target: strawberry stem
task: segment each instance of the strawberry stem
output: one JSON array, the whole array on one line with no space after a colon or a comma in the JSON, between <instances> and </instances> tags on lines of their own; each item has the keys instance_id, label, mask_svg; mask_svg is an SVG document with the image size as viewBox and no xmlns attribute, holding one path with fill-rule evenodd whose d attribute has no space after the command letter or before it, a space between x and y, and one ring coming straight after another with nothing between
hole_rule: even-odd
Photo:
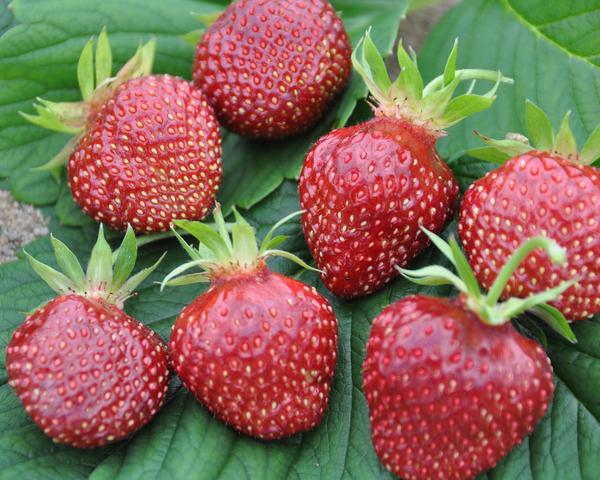
<instances>
[{"instance_id":1,"label":"strawberry stem","mask_svg":"<svg viewBox=\"0 0 600 480\"><path fill-rule=\"evenodd\" d=\"M559 246L556 242L545 237L535 237L529 239L516 250L505 264L496 278L489 291L486 297L486 303L491 307L497 303L508 281L513 273L531 252L537 249L542 249L546 250L552 262L558 264L563 265L566 261L566 254L565 249Z\"/></svg>"},{"instance_id":2,"label":"strawberry stem","mask_svg":"<svg viewBox=\"0 0 600 480\"><path fill-rule=\"evenodd\" d=\"M498 303L501 294L511 275L527 256L535 249L545 249L553 262L562 264L566 263L566 252L553 240L543 237L534 237L523 243L509 259L502 269L487 295L482 295L479 285L465 256L454 238L450 238L449 243L444 242L441 238L421 226L424 232L455 267L459 275L457 276L444 267L433 265L417 270L398 269L405 278L420 285L438 285L451 284L462 293L467 308L476 313L482 322L491 326L498 326L508 322L512 318L527 311L531 311L569 341L574 341L574 335L563 314L545 303L553 300L577 282L574 280L564 282L554 288L522 298L509 298L504 302Z\"/></svg>"}]
</instances>

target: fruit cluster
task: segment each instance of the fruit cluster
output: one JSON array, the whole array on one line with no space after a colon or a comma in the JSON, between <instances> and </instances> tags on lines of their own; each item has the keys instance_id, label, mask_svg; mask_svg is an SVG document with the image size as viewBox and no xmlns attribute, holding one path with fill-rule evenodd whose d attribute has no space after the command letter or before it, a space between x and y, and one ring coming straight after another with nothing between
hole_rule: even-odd
<instances>
[{"instance_id":1,"label":"fruit cluster","mask_svg":"<svg viewBox=\"0 0 600 480\"><path fill-rule=\"evenodd\" d=\"M487 145L470 154L502 164L466 190L458 212L458 235L466 254L452 236L447 243L438 236L453 217L459 204L459 184L435 147L447 128L492 105L501 83L513 83L499 72L474 69L456 70L457 42L452 49L443 73L425 86L414 57L399 45L400 74L393 81L368 31L353 52L344 25L327 0L237 0L220 15L206 19L207 28L197 44L192 82L168 75L151 75L155 41L142 46L113 78L112 55L105 30L84 48L77 68L82 102L62 104L39 99L36 116L24 115L34 124L74 135L62 151L43 168L55 170L65 165L73 198L85 213L113 229L126 231L119 249L112 252L101 227L85 272L67 245L52 237L59 272L28 255L32 267L59 295L29 315L8 344L6 362L10 384L37 425L55 441L86 449L125 439L150 421L166 401L171 370L212 414L241 433L270 441L312 429L323 419L337 366L337 320L329 301L313 287L270 270L266 260L279 255L320 273L323 284L333 294L346 300L371 294L399 275L422 285L452 284L459 293L455 300L411 295L387 307L373 322L363 367L363 388L369 408L373 445L384 466L403 479L470 479L492 467L528 434L545 414L554 393L552 366L541 345L519 333L509 320L528 311L574 342L567 319L578 322L600 312L600 173L591 165L600 155L600 127L579 152L566 116L556 134L542 109L528 101L525 118L531 139L512 134L502 141L481 137ZM253 227L234 209L234 221L227 224L215 199L221 183L221 126L244 136L268 140L292 136L313 127L347 85L353 67L370 89L375 116L362 124L337 129L322 137L307 154L299 181L300 211L278 222L258 245ZM123 304L162 260L130 277L136 261L138 240L135 235L170 230L191 259L165 276L161 287L207 282L210 287L182 310L174 324L168 345L147 327L124 313ZM274 231L295 215L301 215L302 228L317 268L277 247L287 238ZM458 273L436 265L408 271L405 267L433 242ZM477 81L492 82L485 94L473 93ZM472 83L466 93L455 95L464 80ZM212 210L214 224L201 222Z\"/></svg>"}]
</instances>

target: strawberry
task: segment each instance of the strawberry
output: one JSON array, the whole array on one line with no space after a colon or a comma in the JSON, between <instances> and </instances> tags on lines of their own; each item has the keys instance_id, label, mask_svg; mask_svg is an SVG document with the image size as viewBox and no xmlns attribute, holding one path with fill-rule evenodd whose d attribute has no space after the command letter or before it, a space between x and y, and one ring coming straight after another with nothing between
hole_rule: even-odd
<instances>
[{"instance_id":1,"label":"strawberry","mask_svg":"<svg viewBox=\"0 0 600 480\"><path fill-rule=\"evenodd\" d=\"M206 31L197 46L193 70L194 83L204 91L220 122L234 133L256 138L281 138L297 134L310 128L321 118L331 103L344 89L351 74L351 44L342 22L328 0L239 0L231 4Z\"/></svg>"},{"instance_id":2,"label":"strawberry","mask_svg":"<svg viewBox=\"0 0 600 480\"><path fill-rule=\"evenodd\" d=\"M221 144L219 126L205 96L189 82L169 75L149 75L154 49L153 41L142 47L114 78L107 78L111 70L111 52L104 30L98 41L96 60L96 90L93 90L92 41L88 42L81 56L78 70L84 102L59 104L41 100L41 105L36 105L39 116L24 115L32 122L43 127L75 134L75 138L44 168L54 168L68 160L68 178L74 201L91 217L116 229L125 230L130 223L139 232L167 231L171 220L180 218L203 219L213 205L221 177Z\"/></svg>"},{"instance_id":3,"label":"strawberry","mask_svg":"<svg viewBox=\"0 0 600 480\"><path fill-rule=\"evenodd\" d=\"M7 348L6 365L9 381L33 421L54 441L82 448L99 447L128 437L151 420L163 404L169 379L167 346L154 332L122 311L123 302L131 295L132 290L154 270L158 263L127 279L135 263L136 245L133 230L129 228L117 255L113 274L112 255L101 229L85 275L73 253L59 240L52 238L57 261L66 275L59 272L27 255L34 270L60 295L33 312L13 334Z\"/></svg>"},{"instance_id":4,"label":"strawberry","mask_svg":"<svg viewBox=\"0 0 600 480\"><path fill-rule=\"evenodd\" d=\"M398 55L403 71L393 84L389 78L381 56L367 33L353 56L354 65L369 87L377 103L375 118L361 124L333 131L319 140L306 156L300 178L299 189L301 205L304 210L302 223L307 242L328 289L340 297L352 298L368 294L382 287L397 275L394 265L406 265L430 243L418 228L421 224L433 231L440 231L451 217L457 203L458 183L447 166L440 158L435 147L436 139L443 134L442 128L455 124L466 116L492 104L498 83L504 79L499 73L480 70L455 70L456 44L452 51L444 75L435 79L424 88L416 64L399 45ZM460 81L476 78L497 80L495 87L483 96L469 94L450 100Z\"/></svg>"},{"instance_id":5,"label":"strawberry","mask_svg":"<svg viewBox=\"0 0 600 480\"><path fill-rule=\"evenodd\" d=\"M549 359L539 344L520 335L509 321L511 317L562 292L570 283L524 300L515 299L497 306L493 291L498 292L502 285L496 286L487 296L482 294L456 241L451 240L451 245L428 233L455 265L461 278L441 267L430 266L415 272L401 270L405 275L418 283L432 285L452 282L460 291L459 299L444 299L421 295L407 297L387 307L373 322L363 366L363 387L369 410L372 441L378 456L387 469L406 480L432 479L457 480L471 479L491 468L529 433L546 412L554 391L552 369ZM565 253L552 241L537 237L523 244L506 266L510 271L501 277L504 282L525 255L535 248L547 248L556 261L565 261ZM573 336L564 317L550 308L551 324L573 341Z\"/></svg>"},{"instance_id":6,"label":"strawberry","mask_svg":"<svg viewBox=\"0 0 600 480\"><path fill-rule=\"evenodd\" d=\"M218 418L238 431L262 439L277 439L311 429L320 423L326 409L336 364L337 346L337 320L327 300L312 287L269 270L264 261L269 257L279 255L291 259L305 267L311 268L292 254L274 249L283 237L272 237L272 229L258 250L252 227L239 215L232 229L233 243L225 230L222 216L218 207L213 214L220 228L220 235L199 222L175 221L175 225L193 235L202 243L198 251L178 237L193 260L172 272L162 284L185 284L197 281L210 281L210 287L181 312L174 324L169 345L173 367L185 386ZM172 279L176 275L193 266L200 266L206 271Z\"/></svg>"},{"instance_id":7,"label":"strawberry","mask_svg":"<svg viewBox=\"0 0 600 480\"><path fill-rule=\"evenodd\" d=\"M461 208L458 231L470 262L479 281L486 287L492 284L504 259L527 237L540 234L552 238L567 250L568 262L564 267L553 265L542 251L533 252L509 281L502 295L522 297L555 286L562 281L576 277L580 280L552 303L571 320L585 319L600 312L600 226L600 171L589 165L600 156L600 126L596 129L579 156L566 116L558 133L554 135L549 119L544 112L529 101L526 108L526 119L534 147L530 146L527 139L513 134L508 140L496 141L485 138L490 147L476 150L473 154L483 158L491 158L504 163L498 168L472 184L465 194Z\"/></svg>"}]
</instances>

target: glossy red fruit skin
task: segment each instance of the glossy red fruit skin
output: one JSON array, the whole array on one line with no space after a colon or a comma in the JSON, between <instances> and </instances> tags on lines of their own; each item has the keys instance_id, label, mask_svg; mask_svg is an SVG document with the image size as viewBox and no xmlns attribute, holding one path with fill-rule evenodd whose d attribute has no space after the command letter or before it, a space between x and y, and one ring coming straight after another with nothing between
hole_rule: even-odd
<instances>
[{"instance_id":1,"label":"glossy red fruit skin","mask_svg":"<svg viewBox=\"0 0 600 480\"><path fill-rule=\"evenodd\" d=\"M126 229L128 222L138 232L168 231L170 221L174 219L199 220L206 216L214 202L221 178L221 143L219 125L203 94L185 80L167 75L158 75L132 79L117 88L113 94L90 118L86 131L71 155L68 164L68 174L71 191L76 202L86 213L98 221L120 230Z\"/></svg>"},{"instance_id":2,"label":"glossy red fruit skin","mask_svg":"<svg viewBox=\"0 0 600 480\"><path fill-rule=\"evenodd\" d=\"M491 468L529 433L546 412L554 390L550 361L543 350L537 343L518 334L510 323L497 327L487 326L455 300L412 295L390 305L374 320L363 365L364 382L363 387L368 404L373 444L382 463L391 471L405 480L437 479L452 480L470 479Z\"/></svg>"},{"instance_id":3,"label":"glossy red fruit skin","mask_svg":"<svg viewBox=\"0 0 600 480\"><path fill-rule=\"evenodd\" d=\"M197 46L193 70L194 83L204 91L220 122L231 131L248 137L273 139L294 135L306 130L318 121L332 102L344 89L352 72L351 58L352 46L343 24L328 0L240 0L231 4L214 24L210 26Z\"/></svg>"},{"instance_id":4,"label":"glossy red fruit skin","mask_svg":"<svg viewBox=\"0 0 600 480\"><path fill-rule=\"evenodd\" d=\"M320 423L326 409L336 364L337 348L337 321L330 304L313 288L262 267L259 271L216 279L207 292L197 298L181 312L173 328L170 343L172 365L185 386L218 418L238 431L262 439L277 439L311 429Z\"/></svg>"},{"instance_id":5,"label":"glossy red fruit skin","mask_svg":"<svg viewBox=\"0 0 600 480\"><path fill-rule=\"evenodd\" d=\"M447 165L441 160L435 148L435 139L424 131L405 122L391 118L377 117L362 124L336 130L321 138L306 156L299 184L300 203L303 210L302 223L306 240L319 269L323 270L322 279L328 289L339 297L352 298L367 295L382 287L398 274L394 265L404 266L429 245L428 239L418 227L422 225L434 232L439 232L450 219L457 202L458 184Z\"/></svg>"},{"instance_id":6,"label":"glossy red fruit skin","mask_svg":"<svg viewBox=\"0 0 600 480\"><path fill-rule=\"evenodd\" d=\"M560 282L580 277L579 282L565 292L552 304L572 320L585 319L600 311L600 174L596 168L576 165L546 152L532 151L510 160L471 185L465 194L461 205L458 232L468 258L479 282L488 289L508 257L527 238L538 235L548 236L567 250L568 263L566 267L553 264L545 253L538 251L532 253L510 279L503 293L505 298L509 296L523 297L557 286Z\"/></svg>"},{"instance_id":7,"label":"glossy red fruit skin","mask_svg":"<svg viewBox=\"0 0 600 480\"><path fill-rule=\"evenodd\" d=\"M168 357L165 343L152 331L126 314L114 305L76 295L64 295L54 299L33 313L14 333L7 349L6 365L9 381L32 419L54 441L81 448L99 447L126 438L151 420L163 404L169 380Z\"/></svg>"}]
</instances>

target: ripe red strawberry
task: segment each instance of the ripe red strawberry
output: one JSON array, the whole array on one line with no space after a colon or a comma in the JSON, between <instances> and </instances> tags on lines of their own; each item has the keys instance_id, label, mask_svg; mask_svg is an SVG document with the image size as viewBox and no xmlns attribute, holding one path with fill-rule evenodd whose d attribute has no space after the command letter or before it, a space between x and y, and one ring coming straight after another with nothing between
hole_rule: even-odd
<instances>
[{"instance_id":1,"label":"ripe red strawberry","mask_svg":"<svg viewBox=\"0 0 600 480\"><path fill-rule=\"evenodd\" d=\"M204 91L220 122L234 133L257 138L281 138L296 134L308 129L318 121L332 102L344 89L351 74L351 44L343 24L328 0L240 0L232 3L206 31L197 46L193 74L196 85Z\"/></svg>"},{"instance_id":2,"label":"ripe red strawberry","mask_svg":"<svg viewBox=\"0 0 600 480\"><path fill-rule=\"evenodd\" d=\"M460 213L458 231L470 262L479 281L487 287L493 282L503 261L518 244L528 237L541 234L550 237L568 250L568 264L564 267L553 265L543 252L533 252L519 270L514 273L503 292L504 296L523 297L556 285L564 280L576 277L580 280L551 304L572 320L584 319L600 312L600 184L600 171L589 165L600 156L600 127L579 156L566 118L555 140L549 120L539 108L528 102L527 114L533 142L539 149L517 140L503 141L504 146L487 139L492 146L511 147L510 153L500 156L506 163L471 185L465 194ZM533 123L534 115L544 120L542 125ZM489 154L490 150L479 150Z\"/></svg>"},{"instance_id":3,"label":"ripe red strawberry","mask_svg":"<svg viewBox=\"0 0 600 480\"><path fill-rule=\"evenodd\" d=\"M219 126L212 110L203 94L188 81L168 75L148 76L153 57L153 43L140 49L134 58L119 73L115 79L103 80L103 74L97 74L97 89L93 92L93 80L80 79L84 101L78 104L55 104L44 101L38 107L39 117L26 116L37 125L77 134L49 165L54 167L68 159L68 176L72 195L79 206L96 220L122 230L130 223L137 232L168 231L171 219L203 219L212 207L221 177L221 144ZM110 49L104 31L98 43L97 69ZM87 44L80 62L80 71L88 66L92 75L91 43ZM110 61L104 75L110 74Z\"/></svg>"},{"instance_id":4,"label":"ripe red strawberry","mask_svg":"<svg viewBox=\"0 0 600 480\"><path fill-rule=\"evenodd\" d=\"M368 294L380 288L396 276L395 265L406 265L430 243L418 228L421 224L433 231L440 231L451 217L457 203L458 185L450 170L440 158L435 147L436 139L443 134L442 129L493 103L496 86L484 96L450 98L460 81L469 78L503 79L498 73L476 70L454 72L455 45L443 77L435 79L424 89L416 65L400 45L398 53L403 72L393 84L387 75L383 60L367 33L362 51L358 47L353 58L355 67L365 80L378 104L375 118L359 125L335 130L321 139L307 154L300 179L299 189L301 205L304 210L302 222L307 242L328 289L338 296L352 298ZM467 104L465 110L458 110L456 99ZM362 52L362 60L357 60L358 52Z\"/></svg>"},{"instance_id":5,"label":"ripe red strawberry","mask_svg":"<svg viewBox=\"0 0 600 480\"><path fill-rule=\"evenodd\" d=\"M253 230L240 216L233 228L233 244L223 229L220 237L198 222L176 221L176 225L192 234L202 242L203 252L212 247L213 258L204 256L184 243L193 260L175 271L165 279L165 284L209 280L211 287L182 311L174 324L170 341L172 365L186 387L218 418L240 432L262 439L277 439L311 429L320 423L326 409L336 364L337 344L337 320L328 301L314 289L298 281L270 271L264 261L271 255L283 255L307 267L301 260L288 253L272 249L281 239L272 239L269 233L258 251ZM190 267L201 265L207 272L168 280ZM222 222L220 211L215 209L216 222Z\"/></svg>"},{"instance_id":6,"label":"ripe red strawberry","mask_svg":"<svg viewBox=\"0 0 600 480\"><path fill-rule=\"evenodd\" d=\"M539 344L520 335L509 321L511 315L524 311L524 303L496 306L494 300L480 294L476 283L471 288L467 278L459 279L440 267L425 267L430 271L402 272L419 283L427 283L428 274L434 285L446 280L462 290L459 299L445 299L419 295L407 297L387 307L373 322L363 366L363 388L368 404L373 444L382 463L395 474L406 480L468 480L491 468L529 433L544 415L552 398L554 388L550 361ZM452 261L467 269L467 277L472 276L466 260L454 241L450 257ZM538 246L554 249L559 247L539 238L524 244L518 257ZM532 303L550 298L562 289L555 289ZM562 316L557 324L569 327Z\"/></svg>"},{"instance_id":7,"label":"ripe red strawberry","mask_svg":"<svg viewBox=\"0 0 600 480\"><path fill-rule=\"evenodd\" d=\"M36 310L14 333L8 345L6 363L9 381L32 419L54 441L82 448L98 447L126 438L151 420L163 404L169 378L167 349L163 341L151 330L122 311L122 304L134 288L153 271L157 264L142 271L125 283L135 261L135 238L130 228L119 252L113 276L111 251L102 234L101 230L85 276L74 255L59 240L53 239L57 261L67 276L29 257L32 266L60 295Z\"/></svg>"}]
</instances>

